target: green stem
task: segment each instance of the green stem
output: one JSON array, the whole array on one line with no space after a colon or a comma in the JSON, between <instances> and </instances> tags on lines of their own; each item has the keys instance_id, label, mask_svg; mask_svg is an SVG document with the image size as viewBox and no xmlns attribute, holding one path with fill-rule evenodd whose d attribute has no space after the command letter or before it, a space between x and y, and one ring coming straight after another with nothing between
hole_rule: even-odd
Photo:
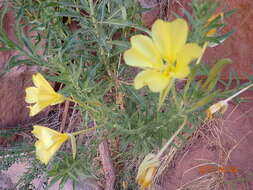
<instances>
[{"instance_id":1,"label":"green stem","mask_svg":"<svg viewBox=\"0 0 253 190\"><path fill-rule=\"evenodd\" d=\"M175 82L173 82L172 87L172 97L178 110L179 110L180 105L179 104L177 96L176 87Z\"/></svg>"},{"instance_id":2,"label":"green stem","mask_svg":"<svg viewBox=\"0 0 253 190\"><path fill-rule=\"evenodd\" d=\"M89 0L90 11L90 15L92 20L92 22L94 26L96 35L97 35L97 39L100 39L101 34L99 29L98 28L98 23L95 17L94 7L93 0ZM113 76L110 70L108 62L106 57L105 54L103 47L99 44L98 44L99 46L102 62L105 65L106 69L107 72L110 77L113 78Z\"/></svg>"},{"instance_id":3,"label":"green stem","mask_svg":"<svg viewBox=\"0 0 253 190\"><path fill-rule=\"evenodd\" d=\"M168 141L159 152L156 156L157 160L158 159L162 156L164 152L169 146L178 135L183 129L186 123L187 119L186 115L185 117L184 115L184 120L183 122L178 129Z\"/></svg>"},{"instance_id":4,"label":"green stem","mask_svg":"<svg viewBox=\"0 0 253 190\"><path fill-rule=\"evenodd\" d=\"M101 126L97 126L95 127L82 130L72 133L70 134L74 136L81 134L84 134L99 128L101 128Z\"/></svg>"},{"instance_id":5,"label":"green stem","mask_svg":"<svg viewBox=\"0 0 253 190\"><path fill-rule=\"evenodd\" d=\"M94 16L94 9L93 0L89 0L90 11L90 15L92 19L93 24L95 28L96 30L97 28L97 22ZM96 31L97 33L97 30Z\"/></svg>"},{"instance_id":6,"label":"green stem","mask_svg":"<svg viewBox=\"0 0 253 190\"><path fill-rule=\"evenodd\" d=\"M202 48L202 50L201 54L196 63L197 64L199 64L204 54L208 44L208 42L205 42Z\"/></svg>"},{"instance_id":7,"label":"green stem","mask_svg":"<svg viewBox=\"0 0 253 190\"><path fill-rule=\"evenodd\" d=\"M187 82L184 88L184 92L183 99L184 103L186 101L185 98L186 100L186 95L190 86L192 80L188 80L190 79L188 78ZM203 56L208 45L208 42L205 42L202 48L202 51L200 56L196 62L196 64L197 66L200 62Z\"/></svg>"},{"instance_id":8,"label":"green stem","mask_svg":"<svg viewBox=\"0 0 253 190\"><path fill-rule=\"evenodd\" d=\"M72 98L65 97L65 100L68 101L73 102L78 104L82 107L88 110L92 110L94 112L98 112L98 111L89 106L84 103Z\"/></svg>"},{"instance_id":9,"label":"green stem","mask_svg":"<svg viewBox=\"0 0 253 190\"><path fill-rule=\"evenodd\" d=\"M171 79L167 87L160 93L158 107L157 111L158 113L167 96L171 88L174 83L174 79Z\"/></svg>"}]
</instances>

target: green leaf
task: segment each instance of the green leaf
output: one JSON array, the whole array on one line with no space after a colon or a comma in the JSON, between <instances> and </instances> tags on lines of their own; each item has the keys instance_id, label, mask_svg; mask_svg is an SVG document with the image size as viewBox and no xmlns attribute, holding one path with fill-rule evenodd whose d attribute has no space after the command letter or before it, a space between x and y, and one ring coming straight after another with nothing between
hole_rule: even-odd
<instances>
[{"instance_id":1,"label":"green leaf","mask_svg":"<svg viewBox=\"0 0 253 190\"><path fill-rule=\"evenodd\" d=\"M224 17L228 17L234 14L237 10L238 9L233 9L233 10L225 12L224 15Z\"/></svg>"},{"instance_id":2,"label":"green leaf","mask_svg":"<svg viewBox=\"0 0 253 190\"><path fill-rule=\"evenodd\" d=\"M205 89L212 88L210 87L214 85L214 82L216 85L217 79L218 78L219 78L220 73L223 67L228 64L230 64L233 62L229 59L222 59L218 61L212 68L208 75L208 77L206 81L205 82L202 87Z\"/></svg>"},{"instance_id":3,"label":"green leaf","mask_svg":"<svg viewBox=\"0 0 253 190\"><path fill-rule=\"evenodd\" d=\"M78 176L75 174L71 172L68 172L69 177L73 180L77 182L79 182Z\"/></svg>"},{"instance_id":4,"label":"green leaf","mask_svg":"<svg viewBox=\"0 0 253 190\"><path fill-rule=\"evenodd\" d=\"M111 40L113 41L107 41L108 44L114 45L118 46L123 47L126 49L130 48L130 43L127 41Z\"/></svg>"},{"instance_id":5,"label":"green leaf","mask_svg":"<svg viewBox=\"0 0 253 190\"><path fill-rule=\"evenodd\" d=\"M64 187L66 183L69 178L69 176L65 175L67 176L64 176L61 180L59 185L60 189L64 189L62 188Z\"/></svg>"},{"instance_id":6,"label":"green leaf","mask_svg":"<svg viewBox=\"0 0 253 190\"><path fill-rule=\"evenodd\" d=\"M130 27L135 28L148 34L151 36L151 31L148 29L144 27L137 24L131 23L133 22L123 20L115 19L112 19L104 21L100 22L97 23L101 24L105 24L114 25L121 27Z\"/></svg>"},{"instance_id":7,"label":"green leaf","mask_svg":"<svg viewBox=\"0 0 253 190\"><path fill-rule=\"evenodd\" d=\"M197 65L195 64L193 68L192 68L189 76L188 77L187 82L184 88L184 94L183 96L185 100L188 91L190 87L190 86L194 80L196 75L197 75L197 71L201 68L199 67L203 64L197 64Z\"/></svg>"},{"instance_id":8,"label":"green leaf","mask_svg":"<svg viewBox=\"0 0 253 190\"><path fill-rule=\"evenodd\" d=\"M191 109L190 107L189 111L188 109L187 112L191 112L194 111L199 108L202 107L211 101L217 96L220 91L218 90L206 96L193 105Z\"/></svg>"},{"instance_id":9,"label":"green leaf","mask_svg":"<svg viewBox=\"0 0 253 190\"><path fill-rule=\"evenodd\" d=\"M76 139L74 135L70 134L68 134L70 138L71 142L72 150L73 159L77 158L76 157L77 149L76 143Z\"/></svg>"},{"instance_id":10,"label":"green leaf","mask_svg":"<svg viewBox=\"0 0 253 190\"><path fill-rule=\"evenodd\" d=\"M158 109L159 111L166 98L171 88L173 83L174 83L174 82L173 78L169 83L167 87L165 88L167 89L165 89L160 93L158 107Z\"/></svg>"},{"instance_id":11,"label":"green leaf","mask_svg":"<svg viewBox=\"0 0 253 190\"><path fill-rule=\"evenodd\" d=\"M210 37L206 37L206 41L215 43L220 44L221 43L226 39L232 35L235 31L236 30L231 30L233 31L228 32L225 34L220 36Z\"/></svg>"}]
</instances>

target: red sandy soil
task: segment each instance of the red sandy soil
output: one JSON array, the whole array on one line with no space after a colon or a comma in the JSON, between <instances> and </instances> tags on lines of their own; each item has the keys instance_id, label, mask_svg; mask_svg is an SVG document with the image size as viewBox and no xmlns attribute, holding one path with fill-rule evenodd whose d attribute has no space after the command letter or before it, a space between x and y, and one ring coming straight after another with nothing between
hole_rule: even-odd
<instances>
[{"instance_id":1,"label":"red sandy soil","mask_svg":"<svg viewBox=\"0 0 253 190\"><path fill-rule=\"evenodd\" d=\"M253 117L252 113L253 109L253 92L247 92L242 97L248 98L250 102L237 104L230 104L226 113L218 123L218 126L213 125L207 126L203 126L203 133L199 133L198 138L193 145L178 156L174 164L164 172L160 182L161 189L166 190L175 190L180 187L180 186L209 173L211 168L216 171L215 175L224 175L223 181L225 185L217 185L217 190L253 190L253 164L252 160L253 156ZM205 163L215 163L220 164L219 167L225 169L225 171L219 170L217 166L208 164L202 167L202 171L198 166ZM210 129L204 135L206 128ZM206 188L196 188L196 190L204 189ZM232 166L235 170L231 171ZM214 133L218 131L219 134ZM209 166L209 172L207 171ZM208 190L213 188L207 188Z\"/></svg>"}]
</instances>

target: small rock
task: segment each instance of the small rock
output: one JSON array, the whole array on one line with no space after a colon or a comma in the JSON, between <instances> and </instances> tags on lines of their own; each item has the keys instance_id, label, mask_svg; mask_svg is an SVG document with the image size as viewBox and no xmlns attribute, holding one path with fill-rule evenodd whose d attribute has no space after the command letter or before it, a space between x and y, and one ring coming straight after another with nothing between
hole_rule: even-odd
<instances>
[{"instance_id":1,"label":"small rock","mask_svg":"<svg viewBox=\"0 0 253 190\"><path fill-rule=\"evenodd\" d=\"M97 181L93 178L84 178L80 179L79 177L79 184L76 184L75 189L76 190L102 190L102 188L98 185ZM73 182L70 180L68 180L63 189L64 190L72 190L73 188L72 189L73 185Z\"/></svg>"},{"instance_id":2,"label":"small rock","mask_svg":"<svg viewBox=\"0 0 253 190\"><path fill-rule=\"evenodd\" d=\"M11 177L9 177L6 175L0 172L0 190L8 190L13 188L13 184L10 178Z\"/></svg>"}]
</instances>

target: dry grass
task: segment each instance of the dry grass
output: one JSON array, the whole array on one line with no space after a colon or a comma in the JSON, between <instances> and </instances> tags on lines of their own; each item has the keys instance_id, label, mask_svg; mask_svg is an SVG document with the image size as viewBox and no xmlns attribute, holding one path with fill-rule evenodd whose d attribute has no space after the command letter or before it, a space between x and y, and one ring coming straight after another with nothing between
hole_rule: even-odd
<instances>
[{"instance_id":1,"label":"dry grass","mask_svg":"<svg viewBox=\"0 0 253 190\"><path fill-rule=\"evenodd\" d=\"M213 165L217 167L223 167L227 165L230 159L231 154L239 145L246 137L250 132L243 137L240 141L236 142L233 137L228 134L225 134L222 127L225 120L219 119L213 119L215 120L203 121L203 125L199 127L188 140L188 141L184 148L178 151L175 147L171 146L168 151L168 152L163 158L161 166L158 171L155 181L157 183L161 175L163 175L164 171L170 167L174 165L180 165L180 164L193 145L201 142L203 145L208 146L214 147L217 155L217 163L209 160L204 160L198 159L202 163L195 166L183 172L183 176L194 169L204 166ZM225 180L224 173L217 170L199 176L192 180L180 185L176 190L217 190L224 189ZM231 142L233 146L229 147L225 144L224 140ZM179 139L174 143L179 145L182 143ZM234 173L235 175L239 175L238 173ZM245 181L245 185L247 185Z\"/></svg>"}]
</instances>

